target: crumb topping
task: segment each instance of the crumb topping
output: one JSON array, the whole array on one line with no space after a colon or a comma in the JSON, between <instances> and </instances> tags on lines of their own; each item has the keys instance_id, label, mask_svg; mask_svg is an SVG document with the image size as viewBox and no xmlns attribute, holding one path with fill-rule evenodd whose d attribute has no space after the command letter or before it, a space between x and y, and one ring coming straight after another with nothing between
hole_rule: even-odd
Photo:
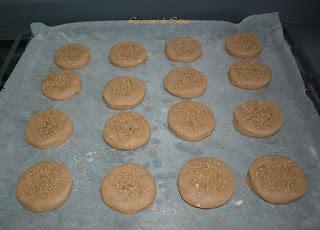
<instances>
[{"instance_id":1,"label":"crumb topping","mask_svg":"<svg viewBox=\"0 0 320 230\"><path fill-rule=\"evenodd\" d=\"M176 54L180 56L193 54L198 47L200 46L198 42L195 40L191 38L187 37L182 37L184 38L177 38L171 41L169 41L170 47L171 48L173 49Z\"/></svg>"},{"instance_id":2,"label":"crumb topping","mask_svg":"<svg viewBox=\"0 0 320 230\"><path fill-rule=\"evenodd\" d=\"M265 128L272 127L275 122L279 117L280 116L278 110L273 105L259 101L252 101L246 103L240 107L240 111L241 117L244 121L250 121L257 128Z\"/></svg>"},{"instance_id":3,"label":"crumb topping","mask_svg":"<svg viewBox=\"0 0 320 230\"><path fill-rule=\"evenodd\" d=\"M121 112L110 118L110 122L108 122L110 127L112 131L111 131L113 135L116 135L119 142L125 141L129 139L134 135L141 130L145 128L146 122L146 120L140 115L135 113L129 112Z\"/></svg>"},{"instance_id":4,"label":"crumb topping","mask_svg":"<svg viewBox=\"0 0 320 230\"><path fill-rule=\"evenodd\" d=\"M255 50L260 48L260 44L257 38L253 35L245 33L237 33L230 38L232 42L232 44L236 49L245 51L248 50Z\"/></svg>"},{"instance_id":5,"label":"crumb topping","mask_svg":"<svg viewBox=\"0 0 320 230\"><path fill-rule=\"evenodd\" d=\"M301 189L301 173L299 169L295 163L288 159L277 158L273 158L267 157L269 158L263 158L259 161L255 167L255 172L254 177L260 181L264 188L276 192L299 192Z\"/></svg>"},{"instance_id":6,"label":"crumb topping","mask_svg":"<svg viewBox=\"0 0 320 230\"><path fill-rule=\"evenodd\" d=\"M115 97L122 96L131 96L134 94L144 90L144 86L143 82L139 80L132 77L122 76L121 77L117 77L117 78L113 80L108 83L108 92L111 96Z\"/></svg>"},{"instance_id":7,"label":"crumb topping","mask_svg":"<svg viewBox=\"0 0 320 230\"><path fill-rule=\"evenodd\" d=\"M177 104L174 110L174 113L177 113L177 123L181 128L190 129L194 131L195 132L197 132L197 130L201 130L206 127L207 127L208 123L212 118L212 113L207 106L197 103L192 102L189 102L185 103Z\"/></svg>"},{"instance_id":8,"label":"crumb topping","mask_svg":"<svg viewBox=\"0 0 320 230\"><path fill-rule=\"evenodd\" d=\"M59 132L63 131L67 122L67 119L64 113L58 110L54 109L50 109L50 110L44 112L40 112L38 113L30 120L29 125L30 125L34 135L41 139L45 139Z\"/></svg>"},{"instance_id":9,"label":"crumb topping","mask_svg":"<svg viewBox=\"0 0 320 230\"><path fill-rule=\"evenodd\" d=\"M191 68L183 67L179 67L170 71L168 75L172 83L175 88L180 90L187 89L199 88L200 87L206 82L206 78L204 76L201 72Z\"/></svg>"},{"instance_id":10,"label":"crumb topping","mask_svg":"<svg viewBox=\"0 0 320 230\"><path fill-rule=\"evenodd\" d=\"M130 42L124 42L118 44L112 48L112 55L120 59L135 59L140 58L143 53L145 52L144 48L140 45L136 43Z\"/></svg>"},{"instance_id":11,"label":"crumb topping","mask_svg":"<svg viewBox=\"0 0 320 230\"><path fill-rule=\"evenodd\" d=\"M143 181L145 176L146 176L144 172L139 168L135 167L136 168L130 168L128 169L124 167L121 168L121 169L111 175L112 183L112 188L117 192L120 194L125 194L133 198L141 198L141 196L146 196L147 194L147 190L144 185Z\"/></svg>"},{"instance_id":12,"label":"crumb topping","mask_svg":"<svg viewBox=\"0 0 320 230\"><path fill-rule=\"evenodd\" d=\"M204 194L222 193L228 188L228 184L232 181L232 176L225 170L228 170L224 164L217 160L212 159L208 158L200 159L202 158L198 158L189 161L184 168L184 174L188 176L188 180L194 191Z\"/></svg>"},{"instance_id":13,"label":"crumb topping","mask_svg":"<svg viewBox=\"0 0 320 230\"><path fill-rule=\"evenodd\" d=\"M66 180L68 172L63 168L65 167L58 164L52 163L41 163L35 166L28 169L20 178L21 188L23 188L22 193L23 196L27 196L31 200L46 200L49 202L51 201L53 196L57 195L60 191L64 189L64 185L68 182Z\"/></svg>"},{"instance_id":14,"label":"crumb topping","mask_svg":"<svg viewBox=\"0 0 320 230\"><path fill-rule=\"evenodd\" d=\"M232 67L236 72L238 77L242 80L240 81L249 81L262 79L266 77L266 72L268 71L267 67L263 64L255 60L243 60L236 62Z\"/></svg>"},{"instance_id":15,"label":"crumb topping","mask_svg":"<svg viewBox=\"0 0 320 230\"><path fill-rule=\"evenodd\" d=\"M46 78L43 81L43 85L42 85L44 90L53 90L51 89L65 90L71 87L72 84L75 78L75 73L71 71L66 70L62 70L62 71L53 72L48 74Z\"/></svg>"},{"instance_id":16,"label":"crumb topping","mask_svg":"<svg viewBox=\"0 0 320 230\"><path fill-rule=\"evenodd\" d=\"M58 50L56 54L56 57L60 59L64 59L66 61L78 61L82 59L87 53L88 52L88 48L82 45L78 44L67 44Z\"/></svg>"}]
</instances>

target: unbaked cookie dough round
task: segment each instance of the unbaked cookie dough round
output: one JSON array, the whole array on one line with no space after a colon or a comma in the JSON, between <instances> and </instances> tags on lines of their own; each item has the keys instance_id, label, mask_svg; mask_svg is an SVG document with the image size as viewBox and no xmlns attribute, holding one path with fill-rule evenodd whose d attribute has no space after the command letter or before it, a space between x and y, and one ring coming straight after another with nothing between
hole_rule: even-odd
<instances>
[{"instance_id":1,"label":"unbaked cookie dough round","mask_svg":"<svg viewBox=\"0 0 320 230\"><path fill-rule=\"evenodd\" d=\"M108 82L105 86L103 90L103 96L104 100L108 107L121 110L129 109L133 108L142 102L144 98L146 90L146 87L144 82L135 78L131 76L119 76Z\"/></svg>"},{"instance_id":2,"label":"unbaked cookie dough round","mask_svg":"<svg viewBox=\"0 0 320 230\"><path fill-rule=\"evenodd\" d=\"M235 175L225 163L219 160L212 157L198 157L187 161L180 171L178 176L177 183L178 188L181 196L184 201L193 206L200 208L215 208L220 206L224 204L229 201L233 194L235 190Z\"/></svg>"},{"instance_id":3,"label":"unbaked cookie dough round","mask_svg":"<svg viewBox=\"0 0 320 230\"><path fill-rule=\"evenodd\" d=\"M134 67L139 65L143 63L147 60L147 53L146 49L140 44L135 42L128 41L130 42L120 42L114 45L111 49L109 53L109 59L112 64L119 67L123 68Z\"/></svg>"},{"instance_id":4,"label":"unbaked cookie dough round","mask_svg":"<svg viewBox=\"0 0 320 230\"><path fill-rule=\"evenodd\" d=\"M42 212L51 210L59 207L66 202L72 189L72 177L68 169L64 165L59 163L53 162L44 161L33 165L29 167L26 171L22 173L18 181L16 188L16 196L22 206L31 211L38 212Z\"/></svg>"},{"instance_id":5,"label":"unbaked cookie dough round","mask_svg":"<svg viewBox=\"0 0 320 230\"><path fill-rule=\"evenodd\" d=\"M229 69L229 79L231 84L237 87L244 89L260 89L268 85L272 78L272 71L267 66L260 62L256 60L246 59L242 59L244 60L235 61L237 62L233 63Z\"/></svg>"},{"instance_id":6,"label":"unbaked cookie dough round","mask_svg":"<svg viewBox=\"0 0 320 230\"><path fill-rule=\"evenodd\" d=\"M188 141L199 141L203 139L211 134L215 127L215 118L214 114L209 107L203 104L197 102L189 101L183 101L172 106L168 113L168 125L171 131L178 137Z\"/></svg>"},{"instance_id":7,"label":"unbaked cookie dough round","mask_svg":"<svg viewBox=\"0 0 320 230\"><path fill-rule=\"evenodd\" d=\"M269 137L273 135L279 131L283 124L283 117L282 113L278 107L274 104L270 102L261 100L254 100L243 103L237 107L233 114L233 125L236 130L240 133L249 137L262 138Z\"/></svg>"},{"instance_id":8,"label":"unbaked cookie dough round","mask_svg":"<svg viewBox=\"0 0 320 230\"><path fill-rule=\"evenodd\" d=\"M238 32L226 38L225 43L225 47L228 53L233 56L235 57L242 58L249 58L254 57L261 53L262 49L261 43L260 42L258 38L254 35L246 33Z\"/></svg>"},{"instance_id":9,"label":"unbaked cookie dough round","mask_svg":"<svg viewBox=\"0 0 320 230\"><path fill-rule=\"evenodd\" d=\"M100 189L102 198L106 205L112 209L126 215L132 215L144 209L151 207L154 202L156 195L156 187L154 177L142 166L137 164L127 163L113 168L105 175L101 183L101 187Z\"/></svg>"},{"instance_id":10,"label":"unbaked cookie dough round","mask_svg":"<svg viewBox=\"0 0 320 230\"><path fill-rule=\"evenodd\" d=\"M189 67L178 67L171 70L166 76L164 82L164 86L167 91L173 95L182 98L188 99L197 97L201 96L205 92L207 85L207 79L205 75L201 72L193 68Z\"/></svg>"},{"instance_id":11,"label":"unbaked cookie dough round","mask_svg":"<svg viewBox=\"0 0 320 230\"><path fill-rule=\"evenodd\" d=\"M150 137L151 133L151 128L149 122L141 115L137 113L133 112L119 112L114 115L107 120L104 126L104 132L103 130L104 139L111 147L122 150L132 150L141 147L147 143Z\"/></svg>"},{"instance_id":12,"label":"unbaked cookie dough round","mask_svg":"<svg viewBox=\"0 0 320 230\"><path fill-rule=\"evenodd\" d=\"M54 56L54 60L57 65L58 66L63 69L76 69L84 67L89 64L89 63L91 59L91 52L89 48L81 44L69 43L71 44L67 44L61 48L56 52Z\"/></svg>"},{"instance_id":13,"label":"unbaked cookie dough round","mask_svg":"<svg viewBox=\"0 0 320 230\"><path fill-rule=\"evenodd\" d=\"M26 141L35 147L41 149L46 149L54 147L63 144L68 139L71 134L73 130L72 122L69 118L63 111L56 109L50 109L46 111L39 112L33 116L29 121L28 119L25 129L25 135Z\"/></svg>"},{"instance_id":14,"label":"unbaked cookie dough round","mask_svg":"<svg viewBox=\"0 0 320 230\"><path fill-rule=\"evenodd\" d=\"M61 71L52 72L47 75L42 81L41 87L42 89L43 94L49 98L55 100L66 100L72 98L76 93L80 92L82 83L80 77L74 72L70 70L59 70Z\"/></svg>"},{"instance_id":15,"label":"unbaked cookie dough round","mask_svg":"<svg viewBox=\"0 0 320 230\"><path fill-rule=\"evenodd\" d=\"M166 42L165 49L165 53L168 59L169 59L173 61L184 62L192 62L198 60L202 55L202 47L200 43L196 40L190 37L176 37Z\"/></svg>"},{"instance_id":16,"label":"unbaked cookie dough round","mask_svg":"<svg viewBox=\"0 0 320 230\"><path fill-rule=\"evenodd\" d=\"M282 156L271 155L267 155L258 158L251 163L247 176L247 181L251 189L260 197L264 200L270 203L277 204L286 204L294 202L301 198L307 190L307 180L304 174L303 170L298 164L291 160L287 158Z\"/></svg>"}]
</instances>

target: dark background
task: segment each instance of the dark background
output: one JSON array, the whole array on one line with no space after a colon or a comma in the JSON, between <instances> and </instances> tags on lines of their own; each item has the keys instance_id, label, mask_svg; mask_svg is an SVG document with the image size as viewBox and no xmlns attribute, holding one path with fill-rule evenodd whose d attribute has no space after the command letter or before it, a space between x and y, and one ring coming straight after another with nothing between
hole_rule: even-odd
<instances>
[{"instance_id":1,"label":"dark background","mask_svg":"<svg viewBox=\"0 0 320 230\"><path fill-rule=\"evenodd\" d=\"M266 0L262 1L252 0L188 0L181 1L173 0L78 0L0 0L0 31L1 37L10 36L19 30L28 30L31 22L39 21L49 25L56 25L70 22L96 20L126 20L134 16L140 19L159 19L164 17L169 18L174 16L180 18L207 20L225 20L237 22L249 15L254 14L278 11L283 22L288 23L320 23L320 0Z\"/></svg>"}]
</instances>

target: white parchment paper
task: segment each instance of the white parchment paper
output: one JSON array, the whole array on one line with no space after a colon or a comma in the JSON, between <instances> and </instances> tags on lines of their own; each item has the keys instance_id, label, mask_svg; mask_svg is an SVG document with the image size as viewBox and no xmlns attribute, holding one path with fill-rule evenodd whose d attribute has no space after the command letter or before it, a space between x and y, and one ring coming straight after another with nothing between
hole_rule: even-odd
<instances>
[{"instance_id":1,"label":"white parchment paper","mask_svg":"<svg viewBox=\"0 0 320 230\"><path fill-rule=\"evenodd\" d=\"M250 16L238 24L220 21L194 21L186 25L130 25L125 21L91 22L83 22L51 27L35 22L31 26L34 36L23 55L0 94L0 229L6 229L163 229L317 229L320 225L320 185L318 176L320 169L320 131L319 118L309 98L305 95L303 83L296 64L288 46L284 40L280 21L277 13ZM111 149L102 139L102 130L106 119L116 112L106 107L101 96L101 91L105 83L118 75L132 75L145 81L147 86L147 92L144 102L132 110L143 114L152 125L152 137L147 145L135 151L122 151ZM217 126L213 134L201 142L191 143L178 139L168 130L166 120L169 107L181 100L165 92L163 86L163 78L170 69L178 66L191 66L205 73L208 78L208 86L205 95L195 100L209 105L216 115ZM214 156L226 162L236 174L237 186L234 196L226 205L216 209L204 210L195 208L185 203L180 197L176 184L177 173L185 161L195 156ZM308 179L308 191L302 199L290 205L272 205L265 202L254 194L247 186L245 180L248 167L255 158L265 154L278 154L286 156L301 164ZM73 190L69 199L62 207L53 211L42 213L32 213L21 207L15 197L15 188L19 175L32 164L44 160L52 160L64 163L71 170L74 181ZM100 197L99 188L101 180L107 170L124 162L142 163L156 178L157 186L157 196L153 207L130 217L123 216L105 206ZM229 84L227 73L228 68L235 59L227 54L224 49L224 38L237 31L246 31L257 35L263 44L263 51L259 58L273 70L273 81L261 91L249 91L236 88ZM93 58L89 66L77 71L83 82L83 87L80 93L69 101L53 101L43 96L40 87L41 81L47 73L58 69L51 58L57 49L69 42L83 43L92 49ZM254 139L243 136L236 132L232 125L232 113L239 104L250 99L264 99L272 101L279 105L284 114L285 120L283 128L275 136L265 139ZM37 112L45 110L51 107L56 107L66 112L73 119L74 131L66 144L46 151L37 150L24 141L24 128L27 119ZM166 59L163 52L165 41L177 35L192 36L202 43L204 49L203 58L190 64L175 63ZM149 58L146 63L135 68L121 69L110 64L107 57L110 49L116 42L132 40L142 43L148 51Z\"/></svg>"}]
</instances>

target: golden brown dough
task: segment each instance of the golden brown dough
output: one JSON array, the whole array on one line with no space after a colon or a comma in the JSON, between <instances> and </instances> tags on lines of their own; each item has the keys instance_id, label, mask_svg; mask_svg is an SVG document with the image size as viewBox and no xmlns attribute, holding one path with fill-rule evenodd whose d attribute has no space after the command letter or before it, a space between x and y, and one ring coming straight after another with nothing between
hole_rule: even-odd
<instances>
[{"instance_id":1,"label":"golden brown dough","mask_svg":"<svg viewBox=\"0 0 320 230\"><path fill-rule=\"evenodd\" d=\"M186 163L182 168L179 173L177 181L177 185L182 198L185 201L191 205L200 208L215 208L220 206L226 203L232 196L235 190L235 175L225 163L219 160L212 157L197 157L199 158L194 158L186 162Z\"/></svg>"},{"instance_id":2,"label":"golden brown dough","mask_svg":"<svg viewBox=\"0 0 320 230\"><path fill-rule=\"evenodd\" d=\"M91 52L89 48L81 44L69 43L71 44L67 44L59 49L55 54L54 56L54 60L57 65L58 66L63 69L77 69L82 68L89 64L91 60Z\"/></svg>"},{"instance_id":3,"label":"golden brown dough","mask_svg":"<svg viewBox=\"0 0 320 230\"><path fill-rule=\"evenodd\" d=\"M108 107L121 110L134 108L143 101L145 95L146 89L145 83L142 81L130 76L119 76L108 82L105 86L103 90L103 96L104 100Z\"/></svg>"},{"instance_id":4,"label":"golden brown dough","mask_svg":"<svg viewBox=\"0 0 320 230\"><path fill-rule=\"evenodd\" d=\"M33 116L29 121L28 119L25 129L25 135L26 141L35 147L42 149L46 149L54 147L63 144L69 137L73 131L72 122L64 112L60 110L54 108L41 112L39 112Z\"/></svg>"},{"instance_id":5,"label":"golden brown dough","mask_svg":"<svg viewBox=\"0 0 320 230\"><path fill-rule=\"evenodd\" d=\"M49 98L55 100L66 100L72 98L76 93L80 92L82 83L80 78L75 72L68 70L59 70L61 71L52 72L47 75L42 81L41 87L42 89L43 94Z\"/></svg>"},{"instance_id":6,"label":"golden brown dough","mask_svg":"<svg viewBox=\"0 0 320 230\"><path fill-rule=\"evenodd\" d=\"M245 60L240 60L233 63L229 69L229 79L231 84L237 87L244 89L260 89L268 85L272 78L272 74L271 70L267 66L260 62L256 60L248 59L243 59Z\"/></svg>"},{"instance_id":7,"label":"golden brown dough","mask_svg":"<svg viewBox=\"0 0 320 230\"><path fill-rule=\"evenodd\" d=\"M291 160L283 156L269 155L256 158L250 166L247 176L247 180L250 187L257 195L266 201L270 203L277 204L288 204L296 201L302 197L307 190L307 180L304 174L303 170L298 164Z\"/></svg>"},{"instance_id":8,"label":"golden brown dough","mask_svg":"<svg viewBox=\"0 0 320 230\"><path fill-rule=\"evenodd\" d=\"M258 38L254 35L246 33L238 32L226 38L225 43L225 47L227 52L231 55L238 58L251 58L256 56L260 54L262 50L262 47L260 42Z\"/></svg>"},{"instance_id":9,"label":"golden brown dough","mask_svg":"<svg viewBox=\"0 0 320 230\"><path fill-rule=\"evenodd\" d=\"M211 134L215 127L215 118L214 114L209 107L203 104L197 102L189 101L184 101L177 104L173 105L170 109L168 113L168 125L171 131L178 137L188 141L199 141L205 138Z\"/></svg>"},{"instance_id":10,"label":"golden brown dough","mask_svg":"<svg viewBox=\"0 0 320 230\"><path fill-rule=\"evenodd\" d=\"M282 113L278 107L274 104L270 102L261 100L254 100L243 103L237 107L233 114L233 125L236 130L240 133L249 137L262 138L269 137L273 135L279 131L283 124L283 117Z\"/></svg>"},{"instance_id":11,"label":"golden brown dough","mask_svg":"<svg viewBox=\"0 0 320 230\"><path fill-rule=\"evenodd\" d=\"M168 59L179 62L192 62L198 60L202 55L202 47L200 43L196 40L191 37L177 37L170 40L166 42L165 49L165 53Z\"/></svg>"},{"instance_id":12,"label":"golden brown dough","mask_svg":"<svg viewBox=\"0 0 320 230\"><path fill-rule=\"evenodd\" d=\"M140 44L135 42L130 41L128 42L120 42L114 45L111 49L109 53L109 59L112 64L118 67L124 68L133 67L137 66L143 63L147 60L147 52L145 48Z\"/></svg>"},{"instance_id":13,"label":"golden brown dough","mask_svg":"<svg viewBox=\"0 0 320 230\"><path fill-rule=\"evenodd\" d=\"M38 212L42 212L51 210L59 207L66 202L72 189L72 177L68 169L64 165L59 163L53 162L44 161L33 165L29 167L26 171L22 173L17 184L16 189L16 195L18 199L22 206L31 211Z\"/></svg>"},{"instance_id":14,"label":"golden brown dough","mask_svg":"<svg viewBox=\"0 0 320 230\"><path fill-rule=\"evenodd\" d=\"M201 72L193 68L189 67L176 67L170 71L166 76L164 82L164 86L167 91L173 95L182 98L188 99L197 97L201 96L205 92L207 85L207 79L205 75Z\"/></svg>"},{"instance_id":15,"label":"golden brown dough","mask_svg":"<svg viewBox=\"0 0 320 230\"><path fill-rule=\"evenodd\" d=\"M104 139L108 145L114 148L124 150L132 150L141 147L147 143L150 137L151 133L151 128L149 122L141 115L137 113L131 112L119 112L114 115L107 120L104 126L104 132L103 130Z\"/></svg>"},{"instance_id":16,"label":"golden brown dough","mask_svg":"<svg viewBox=\"0 0 320 230\"><path fill-rule=\"evenodd\" d=\"M155 181L152 175L142 166L137 164L127 163L113 168L106 174L101 183L101 187L100 189L102 198L106 205L112 209L126 215L132 215L144 209L151 207L155 199L156 195L156 188Z\"/></svg>"}]
</instances>

